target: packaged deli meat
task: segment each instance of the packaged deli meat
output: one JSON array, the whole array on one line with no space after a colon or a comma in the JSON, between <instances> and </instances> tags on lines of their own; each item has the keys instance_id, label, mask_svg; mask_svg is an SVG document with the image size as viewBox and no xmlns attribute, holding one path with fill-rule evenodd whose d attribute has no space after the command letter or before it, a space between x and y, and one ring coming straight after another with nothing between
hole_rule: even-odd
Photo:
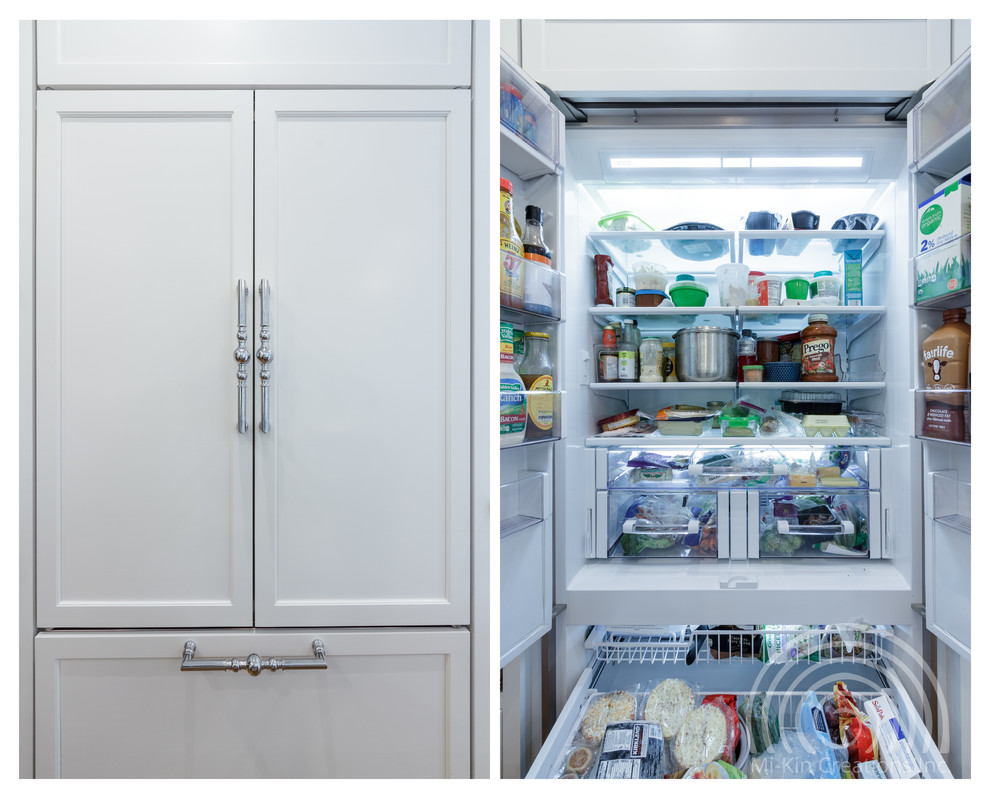
<instances>
[{"instance_id":1,"label":"packaged deli meat","mask_svg":"<svg viewBox=\"0 0 990 798\"><path fill-rule=\"evenodd\" d=\"M661 724L644 721L630 721L608 725L603 736L595 777L599 779L660 779L664 777L664 739Z\"/></svg>"}]
</instances>

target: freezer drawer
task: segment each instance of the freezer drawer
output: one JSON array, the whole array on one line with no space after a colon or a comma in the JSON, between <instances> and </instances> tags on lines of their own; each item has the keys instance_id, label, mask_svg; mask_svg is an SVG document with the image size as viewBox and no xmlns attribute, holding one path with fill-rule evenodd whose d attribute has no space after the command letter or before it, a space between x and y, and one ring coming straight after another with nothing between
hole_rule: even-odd
<instances>
[{"instance_id":1,"label":"freezer drawer","mask_svg":"<svg viewBox=\"0 0 990 798\"><path fill-rule=\"evenodd\" d=\"M729 557L729 492L709 490L688 491L655 487L644 490L610 490L597 492L596 531L593 556L599 558L661 558L711 560Z\"/></svg>"},{"instance_id":2,"label":"freezer drawer","mask_svg":"<svg viewBox=\"0 0 990 798\"><path fill-rule=\"evenodd\" d=\"M40 633L35 640L36 772L39 777L173 778L465 777L469 775L469 632L455 629L343 630L316 629L266 632L214 631ZM324 641L326 669L263 671L255 677L244 671L180 670L187 641L195 642L194 661L248 657L249 653L314 662L314 640Z\"/></svg>"},{"instance_id":3,"label":"freezer drawer","mask_svg":"<svg viewBox=\"0 0 990 798\"><path fill-rule=\"evenodd\" d=\"M811 690L819 701L829 696L837 679L845 682L862 711L868 699L885 694L895 708L903 733L924 778L952 778L950 771L899 677L886 662L888 629L839 628L801 629L801 659L790 655L784 647L766 663L757 654L763 650L762 632L705 631L684 627L632 627L609 629L594 627L588 640L589 659L526 778L561 778L566 772L565 763L576 744L588 745L597 755L596 745L582 734L582 719L596 696L615 691L631 692L637 699L636 718L643 718L644 699L658 682L673 677L693 686L698 703L707 695L733 695L738 700L761 693L778 716L780 729L788 740L795 740L800 703ZM749 762L757 755L740 746L736 759L744 773L752 773ZM786 764L791 752L781 743L773 747L779 763ZM740 649L757 653L753 658L717 654ZM794 628L776 627L774 634L797 632ZM685 663L692 648L697 656L691 665Z\"/></svg>"},{"instance_id":4,"label":"freezer drawer","mask_svg":"<svg viewBox=\"0 0 990 798\"><path fill-rule=\"evenodd\" d=\"M879 493L875 491L822 492L813 490L775 491L748 491L748 549L750 558L822 558L881 557L880 532L881 518Z\"/></svg>"}]
</instances>

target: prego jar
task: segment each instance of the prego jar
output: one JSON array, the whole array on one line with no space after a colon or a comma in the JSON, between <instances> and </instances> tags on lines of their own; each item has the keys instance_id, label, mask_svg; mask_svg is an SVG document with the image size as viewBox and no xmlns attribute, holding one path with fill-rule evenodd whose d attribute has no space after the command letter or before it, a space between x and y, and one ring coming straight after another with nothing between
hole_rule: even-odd
<instances>
[{"instance_id":1,"label":"prego jar","mask_svg":"<svg viewBox=\"0 0 990 798\"><path fill-rule=\"evenodd\" d=\"M827 314L810 314L809 325L801 331L801 381L826 381L833 382L838 380L835 369L835 343L837 331L829 325Z\"/></svg>"}]
</instances>

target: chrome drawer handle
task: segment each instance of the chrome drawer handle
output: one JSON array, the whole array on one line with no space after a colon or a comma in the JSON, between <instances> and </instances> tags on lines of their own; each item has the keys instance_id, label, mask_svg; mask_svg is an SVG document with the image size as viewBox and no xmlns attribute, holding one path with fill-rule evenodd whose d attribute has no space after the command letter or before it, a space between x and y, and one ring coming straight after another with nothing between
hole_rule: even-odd
<instances>
[{"instance_id":1,"label":"chrome drawer handle","mask_svg":"<svg viewBox=\"0 0 990 798\"><path fill-rule=\"evenodd\" d=\"M314 658L291 658L271 657L265 658L253 653L244 658L214 659L193 660L196 648L194 641L186 641L180 671L204 670L237 671L246 670L251 676L257 676L264 670L275 671L305 669L326 669L325 648L322 640L314 639L312 645L314 653Z\"/></svg>"},{"instance_id":2,"label":"chrome drawer handle","mask_svg":"<svg viewBox=\"0 0 990 798\"><path fill-rule=\"evenodd\" d=\"M238 296L238 324L236 333L237 347L233 354L237 365L238 401L238 418L237 431L242 434L248 432L247 409L247 383L248 379L247 366L252 356L246 345L247 337L247 302L249 294L248 284L243 280L238 280L237 288Z\"/></svg>"},{"instance_id":3,"label":"chrome drawer handle","mask_svg":"<svg viewBox=\"0 0 990 798\"><path fill-rule=\"evenodd\" d=\"M271 335L269 314L270 304L270 287L268 279L261 279L258 289L260 298L260 323L259 336L261 344L256 353L257 360L261 365L259 375L261 391L261 416L258 428L264 433L268 433L270 429L269 400L269 385L271 378L269 366L273 359L273 354L269 344Z\"/></svg>"}]
</instances>

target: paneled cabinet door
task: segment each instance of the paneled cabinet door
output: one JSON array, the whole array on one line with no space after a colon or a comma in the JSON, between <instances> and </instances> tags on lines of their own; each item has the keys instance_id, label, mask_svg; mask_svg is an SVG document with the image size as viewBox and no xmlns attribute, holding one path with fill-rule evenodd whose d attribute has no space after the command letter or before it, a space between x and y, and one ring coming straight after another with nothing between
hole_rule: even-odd
<instances>
[{"instance_id":1,"label":"paneled cabinet door","mask_svg":"<svg viewBox=\"0 0 990 798\"><path fill-rule=\"evenodd\" d=\"M252 263L252 96L250 92L91 92L39 92L37 99L37 622L39 627L238 626L252 623L251 545L252 435L238 430L237 331L239 278L250 288ZM252 304L247 300L244 327L251 348ZM249 422L253 402L248 375L245 411Z\"/></svg>"},{"instance_id":2,"label":"paneled cabinet door","mask_svg":"<svg viewBox=\"0 0 990 798\"><path fill-rule=\"evenodd\" d=\"M465 778L469 776L469 632L455 629L313 630L260 632L82 632L42 633L35 639L36 735L36 775L41 778ZM301 664L314 664L314 639L323 641L326 669L245 671L180 670L186 641L196 644L192 661L260 657L294 658Z\"/></svg>"},{"instance_id":3,"label":"paneled cabinet door","mask_svg":"<svg viewBox=\"0 0 990 798\"><path fill-rule=\"evenodd\" d=\"M469 622L470 526L470 156L469 91L259 91L256 95L256 282L269 285L269 397L262 396L264 377L256 385L256 408L269 414L267 430L256 428L255 527L255 600L257 625L439 625Z\"/></svg>"}]
</instances>

